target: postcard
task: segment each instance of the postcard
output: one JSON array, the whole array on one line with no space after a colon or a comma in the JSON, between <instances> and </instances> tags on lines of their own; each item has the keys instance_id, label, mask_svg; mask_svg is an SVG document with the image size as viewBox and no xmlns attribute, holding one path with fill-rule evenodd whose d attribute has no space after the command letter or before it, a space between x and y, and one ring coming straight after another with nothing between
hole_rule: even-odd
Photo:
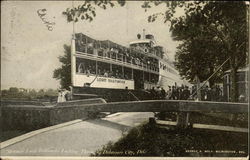
<instances>
[{"instance_id":1,"label":"postcard","mask_svg":"<svg viewBox=\"0 0 250 160\"><path fill-rule=\"evenodd\" d=\"M248 89L249 73L249 3L242 1L237 2L191 1L149 1L101 0L92 1L1 1L1 131L1 159L168 159L204 159L209 158L234 159L247 159L249 154L248 149L248 121L249 93Z\"/></svg>"}]
</instances>

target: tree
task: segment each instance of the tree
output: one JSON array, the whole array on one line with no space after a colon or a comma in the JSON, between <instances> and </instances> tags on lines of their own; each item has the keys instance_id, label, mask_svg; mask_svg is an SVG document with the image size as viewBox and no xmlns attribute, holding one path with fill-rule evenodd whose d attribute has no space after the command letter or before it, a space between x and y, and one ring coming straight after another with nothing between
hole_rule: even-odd
<instances>
[{"instance_id":1,"label":"tree","mask_svg":"<svg viewBox=\"0 0 250 160\"><path fill-rule=\"evenodd\" d=\"M15 95L19 93L19 89L16 87L10 87L9 89L9 93L14 95L15 93Z\"/></svg>"},{"instance_id":2,"label":"tree","mask_svg":"<svg viewBox=\"0 0 250 160\"><path fill-rule=\"evenodd\" d=\"M189 42L185 42L182 44L178 46L177 51L175 57L175 65L179 72L181 76L190 81L190 82L194 82L195 81L195 77L198 76L201 81L205 81L210 75L212 75L216 67L214 63L215 62L210 60L213 59L213 55L206 56L207 52L204 52L204 48L205 48L204 44L200 44L199 42L192 41L192 47ZM214 77L209 80L210 85L213 86L214 82L218 82L222 79Z\"/></svg>"},{"instance_id":3,"label":"tree","mask_svg":"<svg viewBox=\"0 0 250 160\"><path fill-rule=\"evenodd\" d=\"M226 55L230 58L229 61L231 73L231 79L232 83L231 88L231 101L238 101L238 94L237 96L238 90L237 85L236 74L238 69L246 64L246 57L247 49L246 45L248 40L247 27L247 21L246 4L243 2L233 2L229 3L225 3L223 6L221 3L215 3L216 7L209 5L207 6L207 10L215 10L210 15L215 19L211 23L210 32L214 33L214 36L218 38L222 45L221 46L225 49Z\"/></svg>"},{"instance_id":4,"label":"tree","mask_svg":"<svg viewBox=\"0 0 250 160\"><path fill-rule=\"evenodd\" d=\"M83 3L83 4L76 6L78 7L67 8L66 11L63 11L63 16L64 14L67 18L67 21L70 22L75 21L73 22L77 22L80 20L85 20L91 22L96 16L96 7L98 7L105 10L106 9L110 7L112 8L116 5L123 6L125 5L125 0L119 0L115 1L111 0L94 0L96 1L90 0L85 0Z\"/></svg>"},{"instance_id":5,"label":"tree","mask_svg":"<svg viewBox=\"0 0 250 160\"><path fill-rule=\"evenodd\" d=\"M204 17L204 15L200 12L195 13L197 14L192 14L184 19L181 17L179 23L177 23L171 28L172 32L172 35L175 40L181 40L183 43L178 46L177 51L175 58L175 64L180 73L180 75L190 81L194 81L195 77L198 76L201 81L205 81L209 76L213 74L218 66L219 66L227 59L219 41L214 36L214 35L207 31L209 25L208 18ZM212 87L215 82L221 82L221 77L222 72L228 69L228 65L224 65L222 69L217 76L212 77L209 82Z\"/></svg>"},{"instance_id":6,"label":"tree","mask_svg":"<svg viewBox=\"0 0 250 160\"><path fill-rule=\"evenodd\" d=\"M63 64L62 65L61 67L54 70L53 74L53 78L55 78L60 81L61 88L69 89L69 87L71 84L71 47L69 45L65 45L63 46L64 48L64 53L65 53L64 55L59 57L59 61Z\"/></svg>"},{"instance_id":7,"label":"tree","mask_svg":"<svg viewBox=\"0 0 250 160\"><path fill-rule=\"evenodd\" d=\"M45 95L50 96L57 96L57 94L58 94L56 90L50 89L48 89L45 93Z\"/></svg>"},{"instance_id":8,"label":"tree","mask_svg":"<svg viewBox=\"0 0 250 160\"><path fill-rule=\"evenodd\" d=\"M232 83L231 90L231 101L238 101L236 78L236 74L238 69L246 64L246 53L247 33L247 29L246 6L244 2L234 2L228 3L208 2L203 8L203 9L186 16L184 20L182 18L178 19L176 23L172 27L173 38L189 43L188 48L194 47L194 50L189 50L189 55L193 54L198 58L204 62L197 63L197 59L193 61L192 60L180 55L185 53L180 51L179 56L177 53L177 67L180 71L182 67L180 60L188 61L192 63L198 65L195 67L199 68L199 73L205 73L201 67L208 68L212 72L204 77L207 78L213 73L213 70L229 58L229 62L228 65L224 66L223 70L230 69L231 71L231 79ZM183 77L188 77L190 73L186 73ZM203 66L200 66L200 64L204 64Z\"/></svg>"},{"instance_id":9,"label":"tree","mask_svg":"<svg viewBox=\"0 0 250 160\"><path fill-rule=\"evenodd\" d=\"M172 35L175 40L179 40L184 43L179 46L176 58L176 65L182 76L191 80L197 75L203 80L209 77L214 70L218 66L228 59L229 59L229 63L222 68L221 73L227 69L231 70L231 101L238 101L236 78L237 70L241 67L246 65L247 48L246 45L248 41L247 26L247 16L246 12L247 8L245 2L211 2L213 1L203 2L198 1L190 2L186 2L178 1L180 2L146 2L145 8L151 8L152 4L157 5L164 3L170 9L163 13L156 13L149 17L149 21L153 22L157 18L161 15L163 15L166 22L170 22ZM184 7L185 15L177 18L174 16L176 7ZM215 80L211 79L210 82Z\"/></svg>"}]
</instances>

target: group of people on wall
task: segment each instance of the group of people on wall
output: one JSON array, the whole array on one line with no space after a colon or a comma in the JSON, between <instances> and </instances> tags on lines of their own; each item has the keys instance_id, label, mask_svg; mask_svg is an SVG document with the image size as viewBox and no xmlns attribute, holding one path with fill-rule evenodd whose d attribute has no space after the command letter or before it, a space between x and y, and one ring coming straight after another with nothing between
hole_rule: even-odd
<instances>
[{"instance_id":1,"label":"group of people on wall","mask_svg":"<svg viewBox=\"0 0 250 160\"><path fill-rule=\"evenodd\" d=\"M65 102L68 101L73 100L72 88L70 85L70 90L64 89L59 89L58 92L58 96L57 103Z\"/></svg>"}]
</instances>

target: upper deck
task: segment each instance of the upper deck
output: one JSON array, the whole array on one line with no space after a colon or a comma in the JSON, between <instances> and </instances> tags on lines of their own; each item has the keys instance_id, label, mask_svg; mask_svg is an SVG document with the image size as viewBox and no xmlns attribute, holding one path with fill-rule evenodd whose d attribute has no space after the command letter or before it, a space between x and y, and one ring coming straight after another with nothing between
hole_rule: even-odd
<instances>
[{"instance_id":1,"label":"upper deck","mask_svg":"<svg viewBox=\"0 0 250 160\"><path fill-rule=\"evenodd\" d=\"M103 62L111 64L113 64L130 68L143 71L152 73L157 74L159 74L159 68L157 67L152 67L152 66L141 63L137 63L137 61L133 59L132 59L128 61L124 59L120 58L117 57L119 56L115 56L114 58L106 56L99 55L97 54L92 54L83 52L79 52L77 50L75 56L79 58L83 58L91 60Z\"/></svg>"},{"instance_id":2,"label":"upper deck","mask_svg":"<svg viewBox=\"0 0 250 160\"><path fill-rule=\"evenodd\" d=\"M145 54L140 50L132 47L130 48L125 47L108 40L102 41L93 39L81 33L77 33L79 34L76 34L75 44L76 48L75 56L80 58L84 58L118 65L134 69L141 70L147 72L158 74L159 72L159 64L158 57L155 55Z\"/></svg>"},{"instance_id":3,"label":"upper deck","mask_svg":"<svg viewBox=\"0 0 250 160\"><path fill-rule=\"evenodd\" d=\"M131 42L130 43L130 48L137 50L142 54L147 55L145 56L153 57L157 59L163 59L164 51L162 46L159 46L157 45L155 39L154 41L154 36L150 34L145 35L143 34L142 38L141 36L139 33L137 36L138 39Z\"/></svg>"}]
</instances>

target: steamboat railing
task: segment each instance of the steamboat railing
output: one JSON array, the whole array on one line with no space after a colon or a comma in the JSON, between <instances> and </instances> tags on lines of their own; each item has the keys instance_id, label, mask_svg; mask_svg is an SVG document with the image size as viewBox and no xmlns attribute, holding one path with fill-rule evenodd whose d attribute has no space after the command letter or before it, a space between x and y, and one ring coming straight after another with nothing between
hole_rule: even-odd
<instances>
[{"instance_id":1,"label":"steamboat railing","mask_svg":"<svg viewBox=\"0 0 250 160\"><path fill-rule=\"evenodd\" d=\"M84 58L92 60L97 60L103 62L110 63L131 68L144 71L156 74L159 74L159 69L154 69L154 70L147 66L148 65L143 64L139 63L141 64L135 64L131 61L129 62L119 59L115 59L110 57L100 56L96 54L90 54L82 52L79 52L77 51L75 56L80 58Z\"/></svg>"}]
</instances>

